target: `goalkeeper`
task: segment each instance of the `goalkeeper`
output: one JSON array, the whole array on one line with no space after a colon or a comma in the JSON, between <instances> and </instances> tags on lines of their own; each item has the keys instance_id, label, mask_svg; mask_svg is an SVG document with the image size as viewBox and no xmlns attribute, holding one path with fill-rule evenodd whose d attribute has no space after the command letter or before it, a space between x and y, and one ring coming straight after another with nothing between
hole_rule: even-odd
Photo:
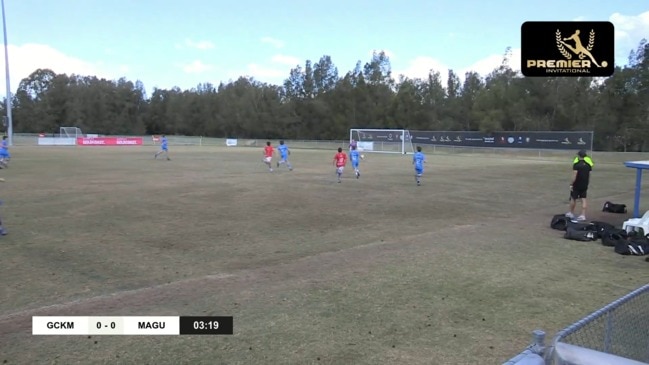
<instances>
[{"instance_id":1,"label":"goalkeeper","mask_svg":"<svg viewBox=\"0 0 649 365\"><path fill-rule=\"evenodd\" d=\"M354 139L353 139L350 141L349 148L350 153L352 150L357 148L357 141Z\"/></svg>"}]
</instances>

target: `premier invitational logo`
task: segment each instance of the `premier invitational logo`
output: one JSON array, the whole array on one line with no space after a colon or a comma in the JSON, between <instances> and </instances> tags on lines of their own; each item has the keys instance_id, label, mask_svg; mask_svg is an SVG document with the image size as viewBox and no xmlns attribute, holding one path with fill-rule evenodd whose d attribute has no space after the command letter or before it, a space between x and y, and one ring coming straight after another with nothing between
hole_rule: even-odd
<instances>
[{"instance_id":1,"label":"premier invitational logo","mask_svg":"<svg viewBox=\"0 0 649 365\"><path fill-rule=\"evenodd\" d=\"M554 77L567 76L578 76L601 77L612 76L614 69L614 28L612 23L608 22L525 22L522 27L521 37L522 41L522 60L521 71L526 76L550 76Z\"/></svg>"},{"instance_id":2,"label":"premier invitational logo","mask_svg":"<svg viewBox=\"0 0 649 365\"><path fill-rule=\"evenodd\" d=\"M581 30L577 29L569 38L562 38L561 30L557 29L556 34L556 41L558 50L565 59L557 61L556 65L558 69L563 71L568 70L575 70L579 72L590 71L589 69L593 67L593 65L597 67L606 67L609 63L605 60L601 61L601 66L593 56L591 52L595 45L596 33L594 29L591 28L588 39L588 43L586 47L583 46L580 36ZM573 46L565 41L574 41ZM573 59L573 54L579 58L577 59ZM572 53L568 52L566 48L570 50ZM532 61L528 61L528 63L535 63Z\"/></svg>"}]
</instances>

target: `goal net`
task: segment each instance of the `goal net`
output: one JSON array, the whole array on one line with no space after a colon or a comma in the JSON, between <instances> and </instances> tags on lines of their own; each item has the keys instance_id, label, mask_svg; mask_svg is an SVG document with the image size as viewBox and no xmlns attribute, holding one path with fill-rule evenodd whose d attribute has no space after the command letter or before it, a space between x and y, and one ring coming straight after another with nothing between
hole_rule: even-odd
<instances>
[{"instance_id":1,"label":"goal net","mask_svg":"<svg viewBox=\"0 0 649 365\"><path fill-rule=\"evenodd\" d=\"M350 143L356 141L358 150L365 152L390 153L410 154L414 153L411 134L408 130L388 129L350 129Z\"/></svg>"},{"instance_id":2,"label":"goal net","mask_svg":"<svg viewBox=\"0 0 649 365\"><path fill-rule=\"evenodd\" d=\"M59 136L61 138L80 138L84 137L84 136L80 128L76 127L60 127L60 131Z\"/></svg>"}]
</instances>

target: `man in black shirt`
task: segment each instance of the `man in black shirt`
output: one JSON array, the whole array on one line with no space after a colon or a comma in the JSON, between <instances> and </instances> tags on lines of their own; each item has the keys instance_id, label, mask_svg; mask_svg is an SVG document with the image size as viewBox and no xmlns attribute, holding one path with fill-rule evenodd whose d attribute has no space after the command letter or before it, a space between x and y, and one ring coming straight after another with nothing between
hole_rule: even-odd
<instances>
[{"instance_id":1,"label":"man in black shirt","mask_svg":"<svg viewBox=\"0 0 649 365\"><path fill-rule=\"evenodd\" d=\"M571 190L570 211L565 215L569 218L575 218L574 212L576 207L577 200L581 199L582 207L581 215L576 218L580 221L586 220L587 200L587 192L589 183L590 173L592 170L591 164L586 161L587 155L586 150L580 150L578 153L578 159L573 165L573 179L571 185Z\"/></svg>"}]
</instances>

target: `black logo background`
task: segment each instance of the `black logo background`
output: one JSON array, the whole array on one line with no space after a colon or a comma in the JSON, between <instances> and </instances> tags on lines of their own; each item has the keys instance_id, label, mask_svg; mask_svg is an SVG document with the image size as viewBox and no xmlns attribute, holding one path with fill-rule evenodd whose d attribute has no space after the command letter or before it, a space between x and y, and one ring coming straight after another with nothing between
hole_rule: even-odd
<instances>
[{"instance_id":1,"label":"black logo background","mask_svg":"<svg viewBox=\"0 0 649 365\"><path fill-rule=\"evenodd\" d=\"M613 75L615 66L614 37L614 25L609 21L587 22L548 22L530 21L523 23L521 30L521 70L524 76L541 77L607 77ZM593 65L589 73L578 73L548 72L543 68L527 68L527 59L542 60L566 60L558 49L556 41L556 31L560 30L562 38L567 38L573 35L579 28L582 45L587 48L590 31L595 30L595 40L593 48L590 52L600 66L603 60L607 62L607 67L598 67ZM572 60L580 59L566 48L569 53L573 54ZM569 45L574 45L574 41L567 41ZM590 59L587 56L584 60Z\"/></svg>"}]
</instances>

